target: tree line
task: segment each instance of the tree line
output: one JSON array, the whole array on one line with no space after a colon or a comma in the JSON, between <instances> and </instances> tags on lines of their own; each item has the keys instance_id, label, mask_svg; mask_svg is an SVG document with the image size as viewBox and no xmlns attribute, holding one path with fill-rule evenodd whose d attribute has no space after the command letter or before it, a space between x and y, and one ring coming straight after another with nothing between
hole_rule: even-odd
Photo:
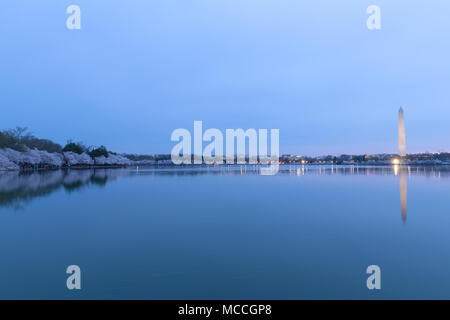
<instances>
[{"instance_id":1,"label":"tree line","mask_svg":"<svg viewBox=\"0 0 450 320\"><path fill-rule=\"evenodd\" d=\"M37 138L29 132L27 128L17 127L14 129L0 131L0 149L9 148L20 152L24 152L30 149L35 149L45 151L52 153L73 152L78 154L87 153L93 158L102 156L107 157L111 154L115 154L114 152L108 151L105 146L95 147L86 147L84 143L80 142L74 142L70 139L63 148L60 144L59 144L47 139Z\"/></svg>"}]
</instances>

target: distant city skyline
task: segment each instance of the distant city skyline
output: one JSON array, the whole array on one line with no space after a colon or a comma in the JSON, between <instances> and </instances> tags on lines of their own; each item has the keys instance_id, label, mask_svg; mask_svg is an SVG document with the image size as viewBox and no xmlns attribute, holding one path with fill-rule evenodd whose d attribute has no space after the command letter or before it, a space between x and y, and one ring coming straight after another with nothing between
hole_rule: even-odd
<instances>
[{"instance_id":1,"label":"distant city skyline","mask_svg":"<svg viewBox=\"0 0 450 320\"><path fill-rule=\"evenodd\" d=\"M319 3L288 0L282 4L272 1L204 1L147 2L133 0L122 2L76 0L82 11L82 29L69 31L66 27L66 8L73 2L42 0L24 4L11 0L3 0L0 12L0 29L9 31L2 37L0 91L0 130L19 126L28 127L33 134L63 144L69 139L96 146L104 145L111 151L144 154L169 154L173 145L169 138L175 128L190 128L194 120L202 120L205 126L222 130L229 128L275 128L280 130L280 154L320 155L396 153L398 149L396 112L401 104L407 111L408 153L450 151L450 92L447 85L450 72L450 41L441 36L450 32L450 2L412 3L381 0L382 30L368 30L366 9L372 3L353 0L343 2L324 0Z\"/></svg>"}]
</instances>

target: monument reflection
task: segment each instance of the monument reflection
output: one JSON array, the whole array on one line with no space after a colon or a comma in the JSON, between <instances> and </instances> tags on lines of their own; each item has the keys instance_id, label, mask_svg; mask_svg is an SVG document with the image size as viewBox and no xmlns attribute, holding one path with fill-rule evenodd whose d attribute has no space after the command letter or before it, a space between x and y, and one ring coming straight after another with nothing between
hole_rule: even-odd
<instances>
[{"instance_id":1,"label":"monument reflection","mask_svg":"<svg viewBox=\"0 0 450 320\"><path fill-rule=\"evenodd\" d=\"M406 168L402 168L399 173L400 188L401 212L402 219L405 223L406 222L407 216L407 175Z\"/></svg>"},{"instance_id":2,"label":"monument reflection","mask_svg":"<svg viewBox=\"0 0 450 320\"><path fill-rule=\"evenodd\" d=\"M260 170L258 166L249 165L245 166L220 166L216 168L209 167L159 168L144 168L80 170L64 170L28 173L10 172L0 173L0 207L15 209L21 209L36 198L45 197L61 189L68 193L72 193L85 188L94 187L103 187L108 183L122 177L134 178L149 176L188 176L193 178L205 175L216 175L218 180L220 176L231 175L259 175ZM332 176L390 176L395 175L399 179L401 214L402 221L406 222L407 216L407 181L409 176L423 176L439 178L450 177L450 167L439 167L426 166L418 167L388 166L379 167L373 166L316 166L294 165L282 165L278 174L273 177L290 175L301 179L302 176L321 176L325 175Z\"/></svg>"}]
</instances>

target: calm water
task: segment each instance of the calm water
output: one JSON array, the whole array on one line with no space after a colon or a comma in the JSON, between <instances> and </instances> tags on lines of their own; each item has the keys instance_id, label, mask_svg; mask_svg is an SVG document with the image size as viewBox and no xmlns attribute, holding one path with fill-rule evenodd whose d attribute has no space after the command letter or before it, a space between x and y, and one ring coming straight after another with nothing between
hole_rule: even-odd
<instances>
[{"instance_id":1,"label":"calm water","mask_svg":"<svg viewBox=\"0 0 450 320\"><path fill-rule=\"evenodd\" d=\"M450 298L450 171L440 168L345 168L284 166L277 176L259 176L252 166L243 167L204 169L145 169L62 171L28 174L0 173L0 298L36 298L213 299L232 298L236 299L397 298ZM82 290L70 292L66 287L66 267L73 264L80 265L82 273ZM366 267L372 264L380 265L382 274L381 290L374 292L366 289Z\"/></svg>"}]
</instances>

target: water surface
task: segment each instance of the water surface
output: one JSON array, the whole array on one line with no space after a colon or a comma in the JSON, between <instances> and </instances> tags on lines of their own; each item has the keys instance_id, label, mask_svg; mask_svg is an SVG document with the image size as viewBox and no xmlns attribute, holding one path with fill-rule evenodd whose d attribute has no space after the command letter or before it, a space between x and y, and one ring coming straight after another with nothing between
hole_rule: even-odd
<instances>
[{"instance_id":1,"label":"water surface","mask_svg":"<svg viewBox=\"0 0 450 320\"><path fill-rule=\"evenodd\" d=\"M0 173L0 249L3 257L0 266L0 299L22 298L57 299L90 298L153 299L363 299L450 298L450 172L447 168L351 167L319 167L283 166L277 176L260 176L254 166L218 167L220 168L184 169L156 168L150 169L78 170L35 173ZM70 292L66 287L66 267L75 264L82 269L82 290ZM366 267L373 264L380 265L382 273L381 291L369 291L366 287Z\"/></svg>"}]
</instances>

